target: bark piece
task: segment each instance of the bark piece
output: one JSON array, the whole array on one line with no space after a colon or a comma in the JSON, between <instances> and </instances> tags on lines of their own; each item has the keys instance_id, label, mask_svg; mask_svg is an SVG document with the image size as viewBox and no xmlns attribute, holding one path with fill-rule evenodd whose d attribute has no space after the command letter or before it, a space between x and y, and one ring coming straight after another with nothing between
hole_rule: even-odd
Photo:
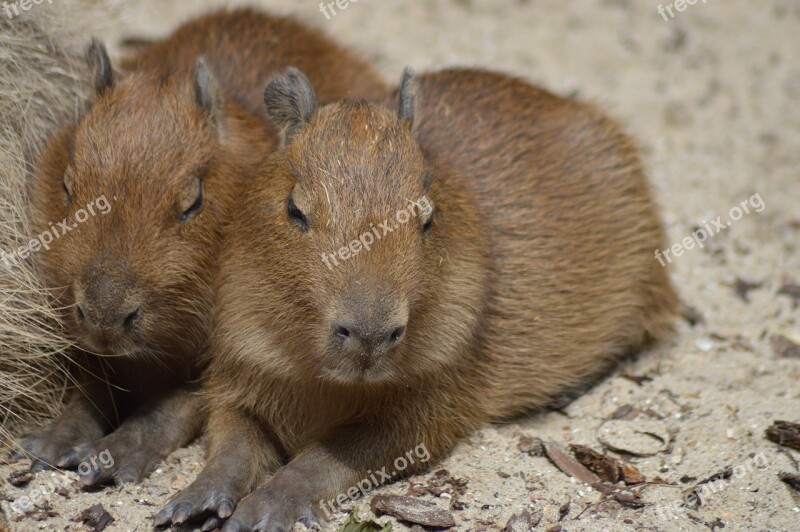
<instances>
[{"instance_id":1,"label":"bark piece","mask_svg":"<svg viewBox=\"0 0 800 532\"><path fill-rule=\"evenodd\" d=\"M784 421L775 421L772 426L766 430L766 435L768 439L776 443L785 447L789 447L796 450L800 450L800 424Z\"/></svg>"},{"instance_id":2,"label":"bark piece","mask_svg":"<svg viewBox=\"0 0 800 532\"><path fill-rule=\"evenodd\" d=\"M455 526L455 521L453 516L449 511L441 509L432 503L411 497L381 494L373 496L371 503L372 511L378 516L386 514L408 523L437 528L449 528Z\"/></svg>"}]
</instances>

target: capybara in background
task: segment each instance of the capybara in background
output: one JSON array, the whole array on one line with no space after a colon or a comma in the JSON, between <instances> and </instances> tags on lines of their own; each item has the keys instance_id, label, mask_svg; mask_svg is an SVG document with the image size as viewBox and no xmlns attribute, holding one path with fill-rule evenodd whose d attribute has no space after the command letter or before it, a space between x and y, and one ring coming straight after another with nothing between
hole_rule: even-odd
<instances>
[{"instance_id":1,"label":"capybara in background","mask_svg":"<svg viewBox=\"0 0 800 532\"><path fill-rule=\"evenodd\" d=\"M277 133L263 115L263 88L272 73L290 64L305 65L320 84L322 99L363 98L386 89L368 65L318 32L289 19L273 17L251 9L218 12L187 23L166 40L146 46L124 62L127 72L115 73L102 43L94 42L88 54L95 78L95 98L80 120L54 135L40 163L32 190L34 216L39 230L55 232L48 250L38 254L49 285L57 290L66 328L79 346L74 355L75 378L79 385L63 416L49 427L24 439L24 448L38 459L33 467L73 467L104 449L114 457L114 466L81 473L83 484L139 480L170 452L198 435L204 420L202 401L193 392L212 329L213 280L220 247L220 225L242 200L239 189L276 144Z\"/></svg>"},{"instance_id":2,"label":"capybara in background","mask_svg":"<svg viewBox=\"0 0 800 532\"><path fill-rule=\"evenodd\" d=\"M287 530L298 520L313 520L368 486L417 471L427 465L414 459L421 448L435 461L447 455L459 439L487 422L504 420L540 406L598 376L619 358L668 333L677 302L665 271L653 258L653 250L664 246L662 226L634 145L613 122L588 105L556 96L506 75L472 70L448 70L404 79L400 91L382 105L351 101L319 106L311 83L300 71L293 69L271 81L266 90L266 110L281 131L282 147L264 163L259 178L248 183L227 229L215 314L217 321L206 392L211 402L208 464L197 480L174 498L156 518L156 526L207 516L206 530L228 516L224 530Z\"/></svg>"}]
</instances>

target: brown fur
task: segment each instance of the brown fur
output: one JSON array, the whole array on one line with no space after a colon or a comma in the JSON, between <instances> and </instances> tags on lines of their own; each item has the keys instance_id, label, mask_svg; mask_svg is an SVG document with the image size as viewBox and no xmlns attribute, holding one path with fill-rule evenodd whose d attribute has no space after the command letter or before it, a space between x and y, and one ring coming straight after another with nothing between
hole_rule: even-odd
<instances>
[{"instance_id":1,"label":"brown fur","mask_svg":"<svg viewBox=\"0 0 800 532\"><path fill-rule=\"evenodd\" d=\"M34 217L40 231L65 218L73 221L76 211L104 196L112 209L91 218L54 242L51 250L38 254L51 287L60 289L65 325L85 353L76 352L76 373L81 386L62 419L26 440L26 449L39 458L38 468L48 463L72 468L93 451L108 449L115 458L115 468L82 476L83 483L138 480L173 449L188 442L199 432L203 419L200 399L190 393L212 330L213 280L220 248L220 227L240 199L239 190L277 143L275 133L253 102L262 101L263 85L271 72L290 63L306 64L322 85L322 98L334 100L350 94L366 96L384 87L367 65L317 32L292 21L245 9L223 11L189 22L165 40L144 48L125 62L127 73L115 75L102 45L95 43L87 56L95 74L96 97L82 118L53 137L38 167L32 193ZM358 72L364 83L354 88L340 79L341 72ZM234 77L232 72L248 72L244 77Z\"/></svg>"},{"instance_id":2,"label":"brown fur","mask_svg":"<svg viewBox=\"0 0 800 532\"><path fill-rule=\"evenodd\" d=\"M635 149L614 123L587 105L563 99L505 75L453 69L404 80L403 98L394 95L383 106L352 101L299 112L299 128L277 111L270 114L291 132L286 148L269 157L259 178L247 186L242 207L233 214L219 283L218 320L208 392L212 405L209 433L210 457L205 472L158 516L156 523L182 522L205 507L226 518L237 507L225 530L282 530L319 512L318 503L346 492L362 479L424 443L434 461L444 457L464 435L488 422L503 420L547 403L560 394L595 377L620 357L667 333L677 300L666 275L651 254L663 245L663 231ZM423 232L430 218L422 213L367 249L328 269L321 259L424 196L435 206L430 232ZM295 72L270 83L267 108L297 108L309 90ZM353 316L362 339L385 338L384 322L407 323L404 338L379 348L368 342L348 347L354 334L335 335L342 315ZM306 219L286 215L289 197ZM425 467L418 461L401 474Z\"/></svg>"},{"instance_id":3,"label":"brown fur","mask_svg":"<svg viewBox=\"0 0 800 532\"><path fill-rule=\"evenodd\" d=\"M238 102L250 113L264 115L263 89L274 73L288 66L294 66L302 70L314 84L319 96L323 101L330 102L348 98L374 98L385 94L386 85L371 66L351 51L332 41L318 31L288 17L268 16L255 9L237 9L216 12L199 18L179 28L167 39L152 44L122 62L123 69L142 70L168 76L180 65L185 69L193 67L193 57L204 57L216 75L226 85L226 94Z\"/></svg>"}]
</instances>

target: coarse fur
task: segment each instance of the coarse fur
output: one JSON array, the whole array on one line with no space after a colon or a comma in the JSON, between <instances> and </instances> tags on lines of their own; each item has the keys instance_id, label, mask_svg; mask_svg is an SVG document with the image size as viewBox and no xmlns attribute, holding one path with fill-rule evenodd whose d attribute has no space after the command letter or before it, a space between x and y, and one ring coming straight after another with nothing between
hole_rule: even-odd
<instances>
[{"instance_id":1,"label":"coarse fur","mask_svg":"<svg viewBox=\"0 0 800 532\"><path fill-rule=\"evenodd\" d=\"M328 512L336 503L325 502L354 490L372 472L397 469L395 460L423 445L434 461L443 458L464 435L488 422L501 421L543 405L595 377L619 358L668 333L677 301L664 269L652 258L653 250L663 247L664 233L635 148L617 126L590 106L557 96L505 75L475 70L446 70L414 78L406 73L400 90L382 104L343 102L304 113L296 104L313 88L293 69L267 86L266 101L274 120L294 131L286 147L268 158L258 178L247 185L243 205L232 216L218 284L217 326L207 393L212 406L209 428L209 462L200 477L155 518L158 526L212 513L207 526L229 517L224 530L284 530ZM410 474L426 465L417 460L398 474ZM367 249L367 233L377 236Z\"/></svg>"},{"instance_id":2,"label":"coarse fur","mask_svg":"<svg viewBox=\"0 0 800 532\"><path fill-rule=\"evenodd\" d=\"M27 246L35 235L30 223L27 188L33 165L47 138L55 129L76 118L90 89L90 76L83 57L85 35L101 25L115 21L117 13L113 2L105 0L65 0L59 7L44 5L28 11L22 10L13 18L0 15L0 219L0 290L2 297L0 308L0 329L3 333L0 348L0 448L14 441L12 435L19 427L39 422L58 413L68 384L68 377L61 354L72 344L59 325L57 310L52 307L50 293L42 282L33 260L21 258L16 251ZM75 19L71 14L80 11L81 19Z\"/></svg>"},{"instance_id":3,"label":"coarse fur","mask_svg":"<svg viewBox=\"0 0 800 532\"><path fill-rule=\"evenodd\" d=\"M66 328L81 348L71 357L81 389L74 395L66 414L50 427L25 439L25 449L39 459L33 467L73 467L99 450L110 450L116 465L82 475L85 484L139 480L170 452L198 435L204 419L201 399L193 392L212 330L213 281L220 248L221 226L240 199L240 189L278 142L276 132L251 101L262 101L263 86L270 73L290 63L305 64L319 75L322 98L363 97L384 89L368 66L313 29L251 9L216 12L185 24L166 39L144 47L124 62L125 71L115 73L102 43L94 41L87 56L94 73L94 98L81 118L54 135L39 164L32 189L34 219L40 232L68 220L48 252L38 255L49 286L57 290ZM356 90L337 75L357 68L365 82ZM246 84L233 72L248 72L253 80ZM281 37L290 33L304 44Z\"/></svg>"}]
</instances>

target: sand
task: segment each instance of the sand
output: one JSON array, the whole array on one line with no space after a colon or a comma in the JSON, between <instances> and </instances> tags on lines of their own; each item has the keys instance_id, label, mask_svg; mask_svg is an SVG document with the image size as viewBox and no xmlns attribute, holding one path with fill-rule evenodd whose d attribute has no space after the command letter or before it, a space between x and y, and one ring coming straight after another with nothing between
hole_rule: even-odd
<instances>
[{"instance_id":1,"label":"sand","mask_svg":"<svg viewBox=\"0 0 800 532\"><path fill-rule=\"evenodd\" d=\"M779 418L800 423L800 358L777 356L771 342L777 334L800 341L798 302L777 292L786 282L800 283L800 181L797 174L800 152L800 64L795 57L800 46L800 5L791 0L697 2L665 22L656 2L627 0L463 0L459 1L361 0L327 20L316 1L267 1L276 11L294 14L360 50L390 78L398 78L405 64L421 70L449 65L475 65L510 71L562 94L574 94L597 103L622 122L640 144L667 224L670 245L679 243L718 216L731 226L708 238L701 248L670 250L671 273L683 300L701 313L706 321L695 326L681 320L673 339L639 355L567 407L479 431L434 469L446 468L452 476L469 480L460 498L466 508L454 511L457 530L497 530L523 508L542 513L541 530L560 525L563 530L697 530L800 530L800 495L778 480L779 471L797 472L799 453L783 451L764 437L764 430ZM92 504L101 503L116 520L107 530L147 530L152 516L170 495L188 484L202 467L202 445L197 444L172 455L144 484L82 493L69 473L65 489L54 492L60 473L43 473L24 488L14 488L3 480L25 463L0 466L1 491L18 502L1 503L13 530L86 530L86 526L70 521ZM646 505L639 509L626 508L562 473L546 458L522 453L517 446L522 435L566 445L577 443L603 450L602 441L657 453L646 457L624 457L649 479L665 482L637 488ZM111 41L128 34L161 35L189 14L205 10L213 2L148 0L128 5L125 24L102 36ZM704 494L701 508L679 507L686 488L731 466L735 474ZM54 515L40 521L17 515L12 507L41 487ZM737 279L758 285L743 298L736 290ZM406 493L408 481L380 489L380 493ZM661 434L668 444L649 436L633 436L638 428ZM350 506L369 516L369 498ZM451 498L423 496L446 509ZM341 512L325 530L334 530L347 514ZM604 424L630 410L626 418ZM631 376L648 377L639 384Z\"/></svg>"}]
</instances>

